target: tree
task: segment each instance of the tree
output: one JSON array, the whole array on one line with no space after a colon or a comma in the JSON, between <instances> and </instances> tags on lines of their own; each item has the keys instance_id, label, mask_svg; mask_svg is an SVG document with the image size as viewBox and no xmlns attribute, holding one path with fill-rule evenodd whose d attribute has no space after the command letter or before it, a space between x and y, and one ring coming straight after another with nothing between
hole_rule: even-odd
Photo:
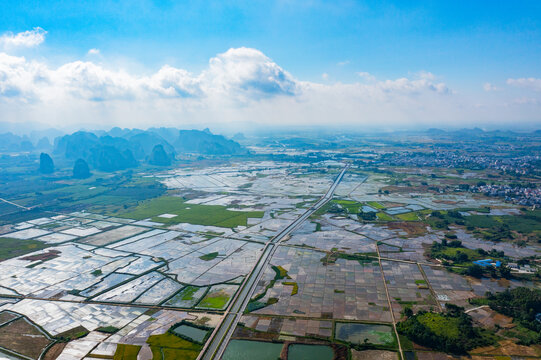
<instances>
[{"instance_id":1,"label":"tree","mask_svg":"<svg viewBox=\"0 0 541 360\"><path fill-rule=\"evenodd\" d=\"M363 220L370 221L377 219L375 218L377 217L375 212L362 212L362 211L358 214Z\"/></svg>"},{"instance_id":2,"label":"tree","mask_svg":"<svg viewBox=\"0 0 541 360\"><path fill-rule=\"evenodd\" d=\"M86 161L82 159L77 159L74 165L73 170L73 177L79 179L84 179L90 177L91 175L89 168L89 167Z\"/></svg>"},{"instance_id":3,"label":"tree","mask_svg":"<svg viewBox=\"0 0 541 360\"><path fill-rule=\"evenodd\" d=\"M159 144L153 147L149 160L150 165L166 166L171 165L171 159L167 153L165 151L163 145Z\"/></svg>"},{"instance_id":4,"label":"tree","mask_svg":"<svg viewBox=\"0 0 541 360\"><path fill-rule=\"evenodd\" d=\"M52 174L54 171L54 164L52 159L49 155L45 153L41 153L40 156L40 161L39 172L43 174Z\"/></svg>"},{"instance_id":5,"label":"tree","mask_svg":"<svg viewBox=\"0 0 541 360\"><path fill-rule=\"evenodd\" d=\"M409 317L413 316L413 311L411 307L406 307L403 312L404 316L405 316L409 318Z\"/></svg>"},{"instance_id":6,"label":"tree","mask_svg":"<svg viewBox=\"0 0 541 360\"><path fill-rule=\"evenodd\" d=\"M483 269L480 265L474 264L473 264L467 268L465 272L467 275L472 276L478 278L482 278L483 274Z\"/></svg>"}]
</instances>

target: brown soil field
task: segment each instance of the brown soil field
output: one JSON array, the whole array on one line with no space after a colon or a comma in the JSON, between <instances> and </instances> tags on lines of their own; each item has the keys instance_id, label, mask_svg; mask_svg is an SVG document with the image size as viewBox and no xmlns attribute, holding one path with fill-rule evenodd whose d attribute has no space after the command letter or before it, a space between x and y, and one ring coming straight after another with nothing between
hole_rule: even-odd
<instances>
[{"instance_id":1,"label":"brown soil field","mask_svg":"<svg viewBox=\"0 0 541 360\"><path fill-rule=\"evenodd\" d=\"M43 360L55 360L61 353L67 344L68 343L57 343L55 344L49 348L45 355L44 354Z\"/></svg>"},{"instance_id":2,"label":"brown soil field","mask_svg":"<svg viewBox=\"0 0 541 360\"><path fill-rule=\"evenodd\" d=\"M405 231L409 237L415 237L424 235L427 232L426 225L420 222L391 222L385 225L390 229Z\"/></svg>"},{"instance_id":3,"label":"brown soil field","mask_svg":"<svg viewBox=\"0 0 541 360\"><path fill-rule=\"evenodd\" d=\"M471 351L470 354L475 355L475 354L482 355L480 354L487 355L497 356L506 355L522 356L533 357L541 357L541 345L526 346L518 345L514 343L510 340L503 340L499 342L498 346L493 346L478 348Z\"/></svg>"},{"instance_id":4,"label":"brown soil field","mask_svg":"<svg viewBox=\"0 0 541 360\"><path fill-rule=\"evenodd\" d=\"M31 358L37 359L43 351L52 341L50 340L36 327L23 318L20 318L0 328L0 346Z\"/></svg>"},{"instance_id":5,"label":"brown soil field","mask_svg":"<svg viewBox=\"0 0 541 360\"><path fill-rule=\"evenodd\" d=\"M352 352L352 360L371 360L375 359L382 360L394 360L398 359L396 352L381 350L371 350L359 351L352 349L351 354Z\"/></svg>"}]
</instances>

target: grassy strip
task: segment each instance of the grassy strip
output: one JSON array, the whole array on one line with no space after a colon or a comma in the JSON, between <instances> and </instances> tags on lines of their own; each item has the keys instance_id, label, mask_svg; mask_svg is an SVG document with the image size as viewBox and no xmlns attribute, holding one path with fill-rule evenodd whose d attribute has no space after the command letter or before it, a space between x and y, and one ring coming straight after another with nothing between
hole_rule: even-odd
<instances>
[{"instance_id":1,"label":"grassy strip","mask_svg":"<svg viewBox=\"0 0 541 360\"><path fill-rule=\"evenodd\" d=\"M46 248L50 246L40 241L33 240L15 239L2 237L0 240L0 261L6 260L12 258L17 257Z\"/></svg>"},{"instance_id":2,"label":"grassy strip","mask_svg":"<svg viewBox=\"0 0 541 360\"><path fill-rule=\"evenodd\" d=\"M298 292L298 284L295 282L283 282L283 285L290 286L294 287L292 289L291 296L296 295Z\"/></svg>"}]
</instances>

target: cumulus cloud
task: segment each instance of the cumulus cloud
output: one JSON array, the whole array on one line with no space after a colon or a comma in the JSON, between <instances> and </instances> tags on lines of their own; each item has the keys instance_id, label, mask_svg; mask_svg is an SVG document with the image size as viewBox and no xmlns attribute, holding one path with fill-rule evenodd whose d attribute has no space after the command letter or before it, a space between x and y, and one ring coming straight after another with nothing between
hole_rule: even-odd
<instances>
[{"instance_id":1,"label":"cumulus cloud","mask_svg":"<svg viewBox=\"0 0 541 360\"><path fill-rule=\"evenodd\" d=\"M507 80L507 84L512 86L524 88L529 89L536 91L541 91L541 79L537 78L529 77L531 78L521 78L515 79L511 78Z\"/></svg>"},{"instance_id":2,"label":"cumulus cloud","mask_svg":"<svg viewBox=\"0 0 541 360\"><path fill-rule=\"evenodd\" d=\"M12 100L19 100L25 102L39 96L36 92L37 89L48 83L49 71L47 67L41 63L33 61L28 61L23 57L10 56L4 53L0 53L0 99L5 98Z\"/></svg>"},{"instance_id":3,"label":"cumulus cloud","mask_svg":"<svg viewBox=\"0 0 541 360\"><path fill-rule=\"evenodd\" d=\"M367 126L390 124L410 124L465 121L500 118L538 119L536 104L531 103L504 108L503 102L488 103L483 107L453 91L435 75L428 72L421 72L394 79L379 79L366 72L358 73L359 77L351 83L304 81L295 78L259 50L247 48L236 48L217 55L209 60L208 66L199 73L193 74L187 70L165 65L153 72L143 75L90 61L73 61L54 68L42 61L0 53L0 111L5 119L18 119L22 121L43 120L54 126L70 120L98 125L141 126L169 124L179 126L181 122L237 122L268 124L363 124ZM155 119L159 119L159 123L151 123ZM528 87L533 81L526 80Z\"/></svg>"},{"instance_id":4,"label":"cumulus cloud","mask_svg":"<svg viewBox=\"0 0 541 360\"><path fill-rule=\"evenodd\" d=\"M201 85L201 78L195 77L186 70L174 68L168 65L165 65L155 74L148 78L143 78L142 83L143 87L157 94L167 97L197 97L203 95L200 85Z\"/></svg>"},{"instance_id":5,"label":"cumulus cloud","mask_svg":"<svg viewBox=\"0 0 541 360\"><path fill-rule=\"evenodd\" d=\"M291 75L271 60L260 51L255 49L242 47L243 48L233 48L213 58L209 61L209 68L202 75L204 81L208 90L212 92L218 92L226 94L239 96L242 101L248 98L266 98L278 95L295 95L298 91L297 84Z\"/></svg>"},{"instance_id":6,"label":"cumulus cloud","mask_svg":"<svg viewBox=\"0 0 541 360\"><path fill-rule=\"evenodd\" d=\"M30 61L23 57L12 56L4 53L0 54L0 93L4 96L24 96L27 100L41 96L47 99L52 93L56 97L69 97L92 101L147 99L152 97L171 98L202 98L210 96L221 97L234 101L247 101L280 96L292 96L298 93L297 83L288 73L258 50L245 48L229 50L211 59L208 68L199 75L194 75L185 70L166 65L150 76L140 76L121 70L112 70L89 61L74 61L53 69L42 63Z\"/></svg>"},{"instance_id":7,"label":"cumulus cloud","mask_svg":"<svg viewBox=\"0 0 541 360\"><path fill-rule=\"evenodd\" d=\"M100 54L100 50L96 48L91 48L93 49L89 49L87 53L89 55L98 55Z\"/></svg>"},{"instance_id":8,"label":"cumulus cloud","mask_svg":"<svg viewBox=\"0 0 541 360\"><path fill-rule=\"evenodd\" d=\"M0 46L6 49L21 47L34 47L39 45L44 42L47 33L43 28L37 27L32 30L29 30L15 34L11 32L7 32L0 36Z\"/></svg>"}]
</instances>

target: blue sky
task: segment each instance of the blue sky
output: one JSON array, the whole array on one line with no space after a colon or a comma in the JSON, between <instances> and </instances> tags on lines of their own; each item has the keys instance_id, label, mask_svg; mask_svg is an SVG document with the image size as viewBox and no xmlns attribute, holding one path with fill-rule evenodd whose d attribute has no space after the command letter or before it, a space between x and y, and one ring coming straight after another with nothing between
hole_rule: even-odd
<instances>
[{"instance_id":1,"label":"blue sky","mask_svg":"<svg viewBox=\"0 0 541 360\"><path fill-rule=\"evenodd\" d=\"M338 84L381 84L377 90L386 93L396 91L393 81L404 78L409 81L426 80L413 86L416 96L420 98L418 86L429 88L435 84L444 84L448 91L439 91L454 99L441 104L442 113L448 108L463 108L454 114L458 123L479 119L486 125L521 122L529 126L541 121L539 116L541 65L541 1L392 1L136 1L3 1L0 7L0 35L13 36L40 27L44 32L44 41L32 46L9 46L5 40L3 52L9 56L39 62L52 71L78 61L98 66L94 71L127 72L134 78L155 74L166 65L188 71L195 78L209 71L209 60L232 49L247 48L257 50L296 82L300 102L320 101L332 86L335 98L341 95L353 97L344 118L349 122L357 122L355 112L363 114L365 109L355 106L355 96L366 97L363 89L337 88ZM397 109L382 116L382 120L392 123L395 116L405 125L427 115L427 106L433 99L383 99L376 94L360 123L376 116L377 102L392 103ZM260 92L255 98L246 94L227 103L230 116L249 121L249 117L280 101L273 96L261 96ZM201 90L212 102L182 105L178 113L193 122L217 120L209 108L226 100ZM86 104L115 120L123 107L112 109L105 93L85 100L101 101L99 105ZM506 120L501 111L478 110L501 103L525 105L505 111ZM11 102L6 109L12 118L32 118ZM304 111L287 99L280 106L296 106L295 117L311 117L310 111ZM440 120L452 126L451 117L441 116ZM259 83L260 79L243 79L249 84ZM326 109L330 114L337 104L331 103ZM257 76L262 70L255 69L249 76ZM242 64L224 70L238 69ZM426 114L415 113L421 108ZM419 123L429 123L428 117Z\"/></svg>"}]
</instances>

